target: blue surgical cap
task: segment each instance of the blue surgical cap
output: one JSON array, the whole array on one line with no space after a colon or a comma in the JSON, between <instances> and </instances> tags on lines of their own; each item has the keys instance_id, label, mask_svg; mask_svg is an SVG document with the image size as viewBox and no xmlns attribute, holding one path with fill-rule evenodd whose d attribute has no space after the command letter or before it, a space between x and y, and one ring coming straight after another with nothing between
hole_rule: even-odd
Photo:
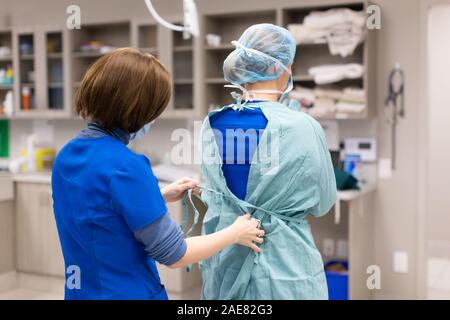
<instances>
[{"instance_id":1,"label":"blue surgical cap","mask_svg":"<svg viewBox=\"0 0 450 320\"><path fill-rule=\"evenodd\" d=\"M285 28L271 24L266 23L262 24L257 24L247 28L237 42L231 42L236 46L235 50L231 52L224 62L223 69L225 81L238 85L277 79L286 70L287 66L293 62L296 50L296 43L290 32Z\"/></svg>"}]
</instances>

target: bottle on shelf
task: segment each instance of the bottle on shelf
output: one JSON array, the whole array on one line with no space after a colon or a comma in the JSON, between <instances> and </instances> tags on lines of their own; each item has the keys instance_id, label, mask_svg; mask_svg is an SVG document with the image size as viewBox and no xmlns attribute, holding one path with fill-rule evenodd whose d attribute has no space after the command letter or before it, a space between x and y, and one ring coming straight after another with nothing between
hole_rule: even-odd
<instances>
[{"instance_id":1,"label":"bottle on shelf","mask_svg":"<svg viewBox=\"0 0 450 320\"><path fill-rule=\"evenodd\" d=\"M29 87L23 87L22 90L22 108L25 112L26 111L30 110L31 106L31 91Z\"/></svg>"}]
</instances>

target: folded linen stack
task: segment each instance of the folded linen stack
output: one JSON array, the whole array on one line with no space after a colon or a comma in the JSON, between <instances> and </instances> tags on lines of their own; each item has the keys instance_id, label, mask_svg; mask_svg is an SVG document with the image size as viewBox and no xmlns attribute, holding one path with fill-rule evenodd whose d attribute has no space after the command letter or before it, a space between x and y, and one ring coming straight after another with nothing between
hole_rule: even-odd
<instances>
[{"instance_id":1,"label":"folded linen stack","mask_svg":"<svg viewBox=\"0 0 450 320\"><path fill-rule=\"evenodd\" d=\"M302 24L290 24L288 27L298 44L317 43L328 43L331 55L340 55L344 57L352 54L358 45L365 39L366 33L366 14L362 11L355 11L345 8L333 9L325 11L313 11L305 17Z\"/></svg>"},{"instance_id":2,"label":"folded linen stack","mask_svg":"<svg viewBox=\"0 0 450 320\"><path fill-rule=\"evenodd\" d=\"M290 93L289 97L300 102L303 111L318 119L343 118L354 117L363 114L366 108L366 103L365 92L363 89L350 87L342 89L332 88L318 88L312 89L298 86Z\"/></svg>"},{"instance_id":3,"label":"folded linen stack","mask_svg":"<svg viewBox=\"0 0 450 320\"><path fill-rule=\"evenodd\" d=\"M350 63L352 64L323 65L310 68L308 72L314 79L315 83L320 85L324 84L328 84L338 82L345 79L357 79L362 77L364 73L364 69L362 65L357 63Z\"/></svg>"},{"instance_id":4,"label":"folded linen stack","mask_svg":"<svg viewBox=\"0 0 450 320\"><path fill-rule=\"evenodd\" d=\"M366 102L365 93L363 89L349 88L345 88L342 93L340 98L336 104L336 108L338 115L353 115L353 116L361 114L365 111L366 107Z\"/></svg>"}]
</instances>

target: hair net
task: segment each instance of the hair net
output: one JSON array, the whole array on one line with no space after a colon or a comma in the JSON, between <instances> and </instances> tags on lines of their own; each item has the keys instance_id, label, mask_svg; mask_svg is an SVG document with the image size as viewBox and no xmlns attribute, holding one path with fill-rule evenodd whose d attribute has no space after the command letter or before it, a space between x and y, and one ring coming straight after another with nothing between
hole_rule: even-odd
<instances>
[{"instance_id":1,"label":"hair net","mask_svg":"<svg viewBox=\"0 0 450 320\"><path fill-rule=\"evenodd\" d=\"M231 42L237 47L234 51L230 53L224 62L223 69L225 80L231 83L240 85L243 84L277 79L286 69L289 64L293 61L296 50L296 43L290 32L286 29L272 24L265 23L254 25L246 29L238 41Z\"/></svg>"}]
</instances>

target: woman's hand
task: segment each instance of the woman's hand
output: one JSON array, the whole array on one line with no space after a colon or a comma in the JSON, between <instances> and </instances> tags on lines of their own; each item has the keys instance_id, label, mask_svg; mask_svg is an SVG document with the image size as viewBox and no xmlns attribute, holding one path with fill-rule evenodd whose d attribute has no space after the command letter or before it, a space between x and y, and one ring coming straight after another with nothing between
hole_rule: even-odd
<instances>
[{"instance_id":1,"label":"woman's hand","mask_svg":"<svg viewBox=\"0 0 450 320\"><path fill-rule=\"evenodd\" d=\"M233 224L215 233L201 236L191 237L186 239L187 249L185 255L178 261L172 265L168 266L171 268L179 268L208 258L216 254L221 250L236 243L249 247L257 253L263 252L255 243L263 243L264 230L258 229L259 222L251 219L250 213L237 218Z\"/></svg>"},{"instance_id":2,"label":"woman's hand","mask_svg":"<svg viewBox=\"0 0 450 320\"><path fill-rule=\"evenodd\" d=\"M198 187L198 181L187 177L185 177L160 189L163 197L166 202L172 202L179 201L188 189L193 189L192 192L194 195L198 195L200 193L200 189Z\"/></svg>"},{"instance_id":3,"label":"woman's hand","mask_svg":"<svg viewBox=\"0 0 450 320\"><path fill-rule=\"evenodd\" d=\"M235 242L248 247L258 253L263 251L255 244L259 244L263 242L264 231L258 228L259 222L255 220L251 220L251 214L245 214L245 215L238 217L233 224L229 227L235 235Z\"/></svg>"}]
</instances>

